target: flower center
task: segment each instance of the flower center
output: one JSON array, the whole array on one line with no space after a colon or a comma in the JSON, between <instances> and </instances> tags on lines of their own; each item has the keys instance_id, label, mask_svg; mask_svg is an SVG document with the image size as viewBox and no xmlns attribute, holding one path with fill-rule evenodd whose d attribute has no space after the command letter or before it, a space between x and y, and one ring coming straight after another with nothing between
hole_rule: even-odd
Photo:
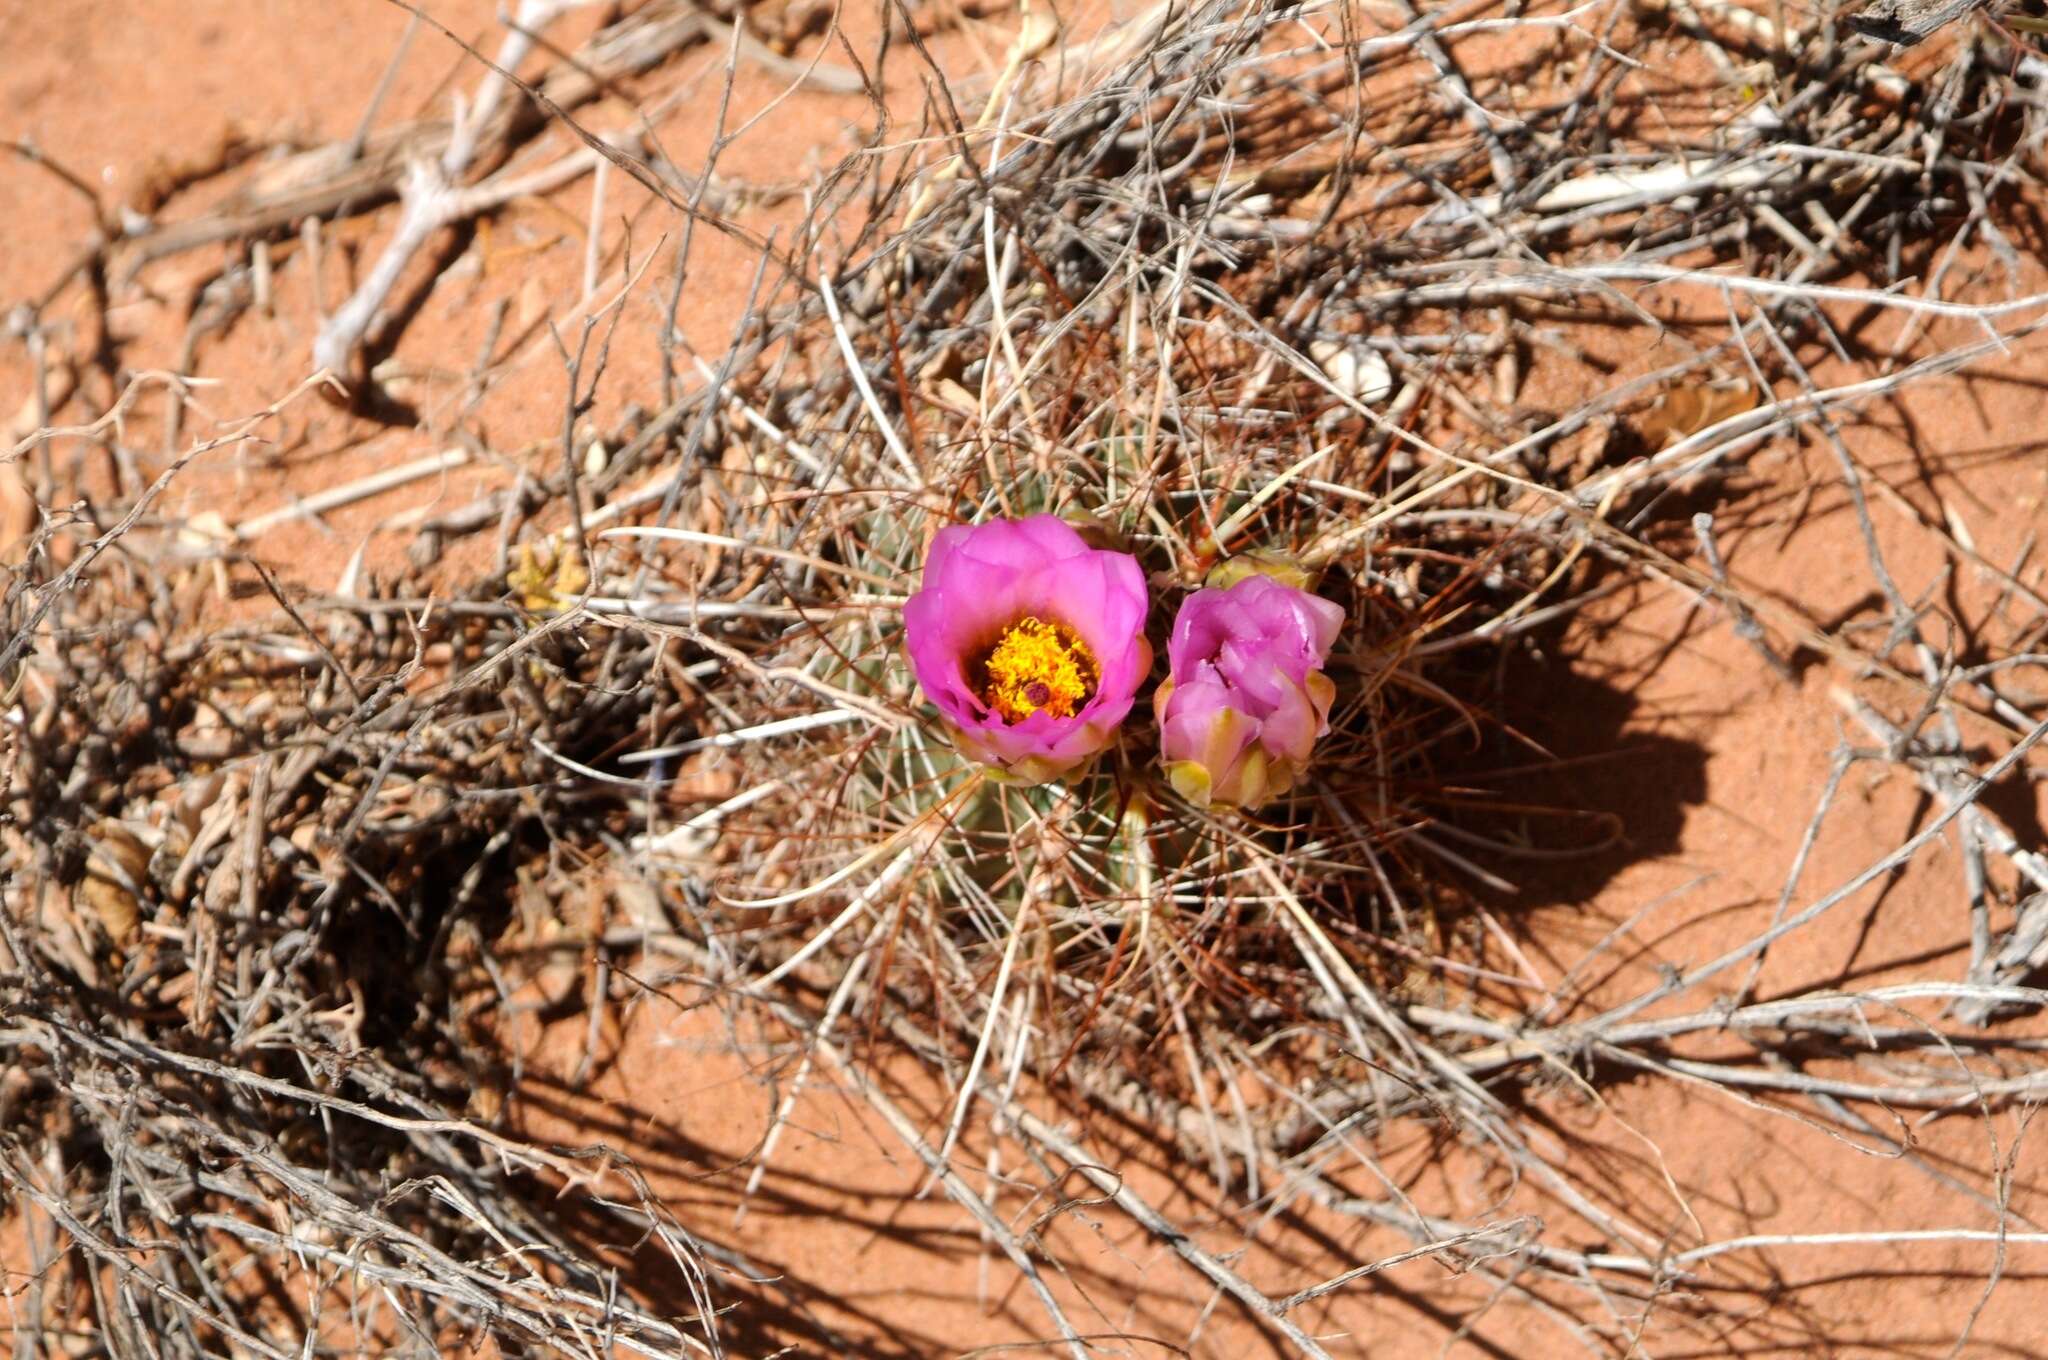
<instances>
[{"instance_id":1,"label":"flower center","mask_svg":"<svg viewBox=\"0 0 2048 1360\"><path fill-rule=\"evenodd\" d=\"M1100 673L1097 663L1082 639L1069 627L1027 615L1005 630L976 668L980 697L1008 723L1017 723L1042 710L1060 718L1071 717L1093 693Z\"/></svg>"}]
</instances>

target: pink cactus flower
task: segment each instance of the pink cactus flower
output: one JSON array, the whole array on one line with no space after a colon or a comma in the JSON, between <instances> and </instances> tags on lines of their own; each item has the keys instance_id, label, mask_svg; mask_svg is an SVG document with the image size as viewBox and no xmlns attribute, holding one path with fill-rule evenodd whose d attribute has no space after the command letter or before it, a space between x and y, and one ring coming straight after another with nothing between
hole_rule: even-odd
<instances>
[{"instance_id":1,"label":"pink cactus flower","mask_svg":"<svg viewBox=\"0 0 2048 1360\"><path fill-rule=\"evenodd\" d=\"M1326 733L1335 688L1322 669L1344 619L1338 605L1264 574L1251 574L1222 589L1204 588L1189 596L1179 609L1168 644L1169 677L1154 693L1166 772L1175 790L1194 804L1255 808L1290 789L1305 769L1316 739Z\"/></svg>"},{"instance_id":2,"label":"pink cactus flower","mask_svg":"<svg viewBox=\"0 0 2048 1360\"><path fill-rule=\"evenodd\" d=\"M1150 669L1153 654L1142 633L1149 604L1144 573L1129 554L1090 548L1075 529L1053 515L949 527L935 537L926 560L921 588L904 606L905 644L916 680L951 727L957 748L1011 782L1034 784L1063 776L1087 763L1111 742Z\"/></svg>"}]
</instances>

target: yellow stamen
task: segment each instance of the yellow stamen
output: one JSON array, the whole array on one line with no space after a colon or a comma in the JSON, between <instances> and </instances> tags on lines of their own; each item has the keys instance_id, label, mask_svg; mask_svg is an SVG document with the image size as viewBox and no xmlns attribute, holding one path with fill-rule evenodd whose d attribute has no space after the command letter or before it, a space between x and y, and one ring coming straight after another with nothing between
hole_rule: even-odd
<instances>
[{"instance_id":1,"label":"yellow stamen","mask_svg":"<svg viewBox=\"0 0 2048 1360\"><path fill-rule=\"evenodd\" d=\"M1097 663L1081 638L1067 626L1027 615L1004 631L977 668L978 689L984 701L1008 723L1018 723L1035 712L1044 711L1061 718L1072 716L1093 693L1100 674Z\"/></svg>"}]
</instances>

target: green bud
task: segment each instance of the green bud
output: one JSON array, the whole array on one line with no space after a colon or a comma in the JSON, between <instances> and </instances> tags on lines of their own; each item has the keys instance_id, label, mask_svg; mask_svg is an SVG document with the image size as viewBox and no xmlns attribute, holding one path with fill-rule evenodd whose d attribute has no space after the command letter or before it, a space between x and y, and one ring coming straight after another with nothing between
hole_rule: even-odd
<instances>
[{"instance_id":1,"label":"green bud","mask_svg":"<svg viewBox=\"0 0 2048 1360\"><path fill-rule=\"evenodd\" d=\"M1226 589L1253 575L1264 575L1291 587L1305 591L1313 589L1314 576L1293 556L1278 552L1260 550L1240 554L1217 563L1209 572L1204 583L1209 588Z\"/></svg>"}]
</instances>

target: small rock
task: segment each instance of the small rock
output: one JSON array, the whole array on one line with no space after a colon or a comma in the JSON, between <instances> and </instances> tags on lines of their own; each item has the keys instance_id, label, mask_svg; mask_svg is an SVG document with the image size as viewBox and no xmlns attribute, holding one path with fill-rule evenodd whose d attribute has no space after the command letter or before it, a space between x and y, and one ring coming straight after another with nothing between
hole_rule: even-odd
<instances>
[{"instance_id":1,"label":"small rock","mask_svg":"<svg viewBox=\"0 0 2048 1360\"><path fill-rule=\"evenodd\" d=\"M1366 347L1325 340L1310 343L1309 354L1339 392L1363 404L1376 405L1385 401L1394 391L1393 375L1387 361L1377 352Z\"/></svg>"}]
</instances>

